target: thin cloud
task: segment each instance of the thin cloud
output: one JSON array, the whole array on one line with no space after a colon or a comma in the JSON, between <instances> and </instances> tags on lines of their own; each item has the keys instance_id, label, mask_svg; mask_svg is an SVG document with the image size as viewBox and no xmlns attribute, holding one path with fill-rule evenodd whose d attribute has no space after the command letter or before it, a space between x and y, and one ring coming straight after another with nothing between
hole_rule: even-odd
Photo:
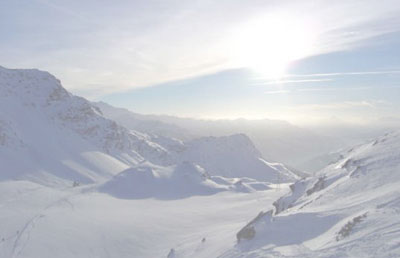
<instances>
[{"instance_id":1,"label":"thin cloud","mask_svg":"<svg viewBox=\"0 0 400 258\"><path fill-rule=\"evenodd\" d=\"M256 83L255 85L268 85L285 84L298 83L315 82L325 82L334 80L332 79L305 79L303 80L277 80L264 82L260 83Z\"/></svg>"},{"instance_id":2,"label":"thin cloud","mask_svg":"<svg viewBox=\"0 0 400 258\"><path fill-rule=\"evenodd\" d=\"M331 77L335 76L364 75L374 75L393 74L400 74L400 70L392 70L390 71L373 71L355 72L351 72L331 73L324 73L304 74L289 74L284 76L286 77L293 78L312 77L326 77L331 76Z\"/></svg>"},{"instance_id":3,"label":"thin cloud","mask_svg":"<svg viewBox=\"0 0 400 258\"><path fill-rule=\"evenodd\" d=\"M369 71L351 72L329 73L323 73L301 74L287 74L282 77L285 78L311 78L315 77L315 79L288 79L274 80L270 80L270 78L258 77L254 79L257 81L261 81L265 80L265 82L257 83L261 85L272 84L295 83L312 82L316 82L333 81L333 78L319 79L321 77L331 77L350 76L354 76L375 75L396 74L400 74L400 70L391 70L389 71Z\"/></svg>"},{"instance_id":4,"label":"thin cloud","mask_svg":"<svg viewBox=\"0 0 400 258\"><path fill-rule=\"evenodd\" d=\"M333 110L341 109L346 110L354 108L372 108L374 109L382 106L386 106L390 105L390 103L386 101L382 100L364 100L360 101L348 101L338 102L323 104L313 104L299 105L295 107L293 107L294 109L315 110L322 110L326 109Z\"/></svg>"},{"instance_id":5,"label":"thin cloud","mask_svg":"<svg viewBox=\"0 0 400 258\"><path fill-rule=\"evenodd\" d=\"M275 90L265 91L264 94L270 94L268 95L278 94L295 94L301 92L315 92L334 91L343 91L344 89L347 90L363 90L372 89L375 87L348 87L344 88L336 87L324 87L320 88L297 88L289 90Z\"/></svg>"}]
</instances>

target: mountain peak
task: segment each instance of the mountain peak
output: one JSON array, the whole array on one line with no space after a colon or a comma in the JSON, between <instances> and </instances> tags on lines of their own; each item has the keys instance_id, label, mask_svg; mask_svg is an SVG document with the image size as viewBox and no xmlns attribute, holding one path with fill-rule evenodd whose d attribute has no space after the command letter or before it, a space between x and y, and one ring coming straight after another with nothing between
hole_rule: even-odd
<instances>
[{"instance_id":1,"label":"mountain peak","mask_svg":"<svg viewBox=\"0 0 400 258\"><path fill-rule=\"evenodd\" d=\"M32 106L43 105L49 105L51 102L61 100L71 96L61 85L59 80L48 72L35 69L8 69L0 66L0 81L1 89L0 87L1 96L6 97L13 97L21 100L23 104Z\"/></svg>"}]
</instances>

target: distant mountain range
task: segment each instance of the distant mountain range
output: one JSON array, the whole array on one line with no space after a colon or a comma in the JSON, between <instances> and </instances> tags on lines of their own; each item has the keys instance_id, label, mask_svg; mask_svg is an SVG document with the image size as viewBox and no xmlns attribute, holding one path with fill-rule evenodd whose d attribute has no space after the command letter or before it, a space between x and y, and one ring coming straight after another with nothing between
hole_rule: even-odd
<instances>
[{"instance_id":1,"label":"distant mountain range","mask_svg":"<svg viewBox=\"0 0 400 258\"><path fill-rule=\"evenodd\" d=\"M291 167L304 171L313 172L323 168L326 164L329 153L346 144L339 138L332 137L318 134L310 130L301 128L284 121L267 119L259 120L235 119L237 120L207 120L175 117L171 116L157 115L146 115L138 114L122 108L117 108L103 102L96 102L95 105L101 110L105 117L116 121L127 128L139 131L149 132L182 140L186 140L206 136L223 136L240 133L248 135L265 158L270 161L283 163Z\"/></svg>"}]
</instances>

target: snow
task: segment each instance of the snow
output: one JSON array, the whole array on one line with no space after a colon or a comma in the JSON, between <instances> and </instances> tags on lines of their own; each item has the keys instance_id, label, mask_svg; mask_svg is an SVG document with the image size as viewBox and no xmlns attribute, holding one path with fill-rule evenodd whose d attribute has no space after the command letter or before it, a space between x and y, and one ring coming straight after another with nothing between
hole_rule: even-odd
<instances>
[{"instance_id":1,"label":"snow","mask_svg":"<svg viewBox=\"0 0 400 258\"><path fill-rule=\"evenodd\" d=\"M240 243L225 253L222 257L267 257L271 256L282 257L346 257L350 256L359 257L397 257L400 253L400 231L398 227L400 220L400 132L393 132L342 153L342 159L320 171L317 177L304 179L292 185L290 193L280 198L274 203L275 209L268 213L263 213L251 223L242 228L241 232L253 231L249 240L241 239Z\"/></svg>"},{"instance_id":2,"label":"snow","mask_svg":"<svg viewBox=\"0 0 400 258\"><path fill-rule=\"evenodd\" d=\"M101 186L100 191L108 193L119 198L133 199L155 197L161 199L171 199L182 198L197 195L210 195L218 192L224 190L224 187L220 186L211 180L208 174L200 167L191 163L186 162L169 168L145 166L141 166L128 169L115 176L115 177Z\"/></svg>"},{"instance_id":3,"label":"snow","mask_svg":"<svg viewBox=\"0 0 400 258\"><path fill-rule=\"evenodd\" d=\"M260 153L255 147L249 138L243 134L237 134L232 136L210 137L204 137L193 140L186 143L187 147L180 155L181 160L194 162L205 168L210 174L219 175L226 177L248 177L263 181L274 182L289 182L299 178L297 175L290 171L283 164L275 164L266 162Z\"/></svg>"},{"instance_id":4,"label":"snow","mask_svg":"<svg viewBox=\"0 0 400 258\"><path fill-rule=\"evenodd\" d=\"M232 120L226 119L210 120L185 118L162 115L142 115L126 109L115 107L103 102L98 102L93 104L102 111L105 117L111 119L128 128L133 130L175 138L185 141L192 140L196 138L213 136L216 137L234 135L243 133L249 137L256 147L268 161L281 162L296 168L301 171L314 172L326 166L334 158L327 154L332 151L336 151L339 147L349 146L348 139L344 140L342 138L325 135L326 130L323 129L319 130L322 134L317 133L314 131L298 127L285 121L265 119L259 120L236 119ZM364 139L370 137L364 136Z\"/></svg>"},{"instance_id":5,"label":"snow","mask_svg":"<svg viewBox=\"0 0 400 258\"><path fill-rule=\"evenodd\" d=\"M210 176L201 166L186 161L170 167L162 167L149 164L143 164L128 169L115 176L98 187L100 192L107 193L117 198L130 199L154 198L167 200L185 198L198 195L210 195L224 191L243 192L248 193L258 191L270 190L272 184L258 181L250 178L225 178L221 176Z\"/></svg>"},{"instance_id":6,"label":"snow","mask_svg":"<svg viewBox=\"0 0 400 258\"><path fill-rule=\"evenodd\" d=\"M131 130L103 116L102 112L88 101L67 92L56 78L45 72L34 70L12 70L0 67L0 257L10 258L85 257L336 257L398 257L400 253L400 131L387 134L337 154L336 161L320 171L313 177L301 178L287 166L265 160L250 139L243 134L216 137L212 136L184 140L156 133Z\"/></svg>"},{"instance_id":7,"label":"snow","mask_svg":"<svg viewBox=\"0 0 400 258\"><path fill-rule=\"evenodd\" d=\"M242 135L228 137L199 139L186 143L173 138L129 130L113 121L104 117L99 109L88 101L67 92L56 78L48 73L37 70L15 70L0 68L0 153L0 160L8 172L2 173L1 178L24 178L29 177L50 184L58 184L60 180L78 181L82 183L93 183L107 180L126 169L143 162L148 162L160 166L170 166L187 161L201 165L212 175L223 175L229 177L238 177L247 176L272 182L280 171L259 160L261 156L248 138ZM289 175L282 169L285 173L282 180L294 180L297 176ZM230 160L239 158L243 161L232 164Z\"/></svg>"},{"instance_id":8,"label":"snow","mask_svg":"<svg viewBox=\"0 0 400 258\"><path fill-rule=\"evenodd\" d=\"M136 199L124 199L101 193L90 187L73 187L58 189L24 181L5 181L0 183L1 197L1 210L0 219L2 228L0 236L7 238L0 245L0 257L144 257L166 257L171 248L175 248L177 257L215 257L235 243L232 237L237 229L249 218L255 209L271 205L273 199L282 193L274 190L263 192L240 193L227 191L212 195L192 196L185 198L162 200L156 198ZM202 242L203 237L206 241Z\"/></svg>"}]
</instances>

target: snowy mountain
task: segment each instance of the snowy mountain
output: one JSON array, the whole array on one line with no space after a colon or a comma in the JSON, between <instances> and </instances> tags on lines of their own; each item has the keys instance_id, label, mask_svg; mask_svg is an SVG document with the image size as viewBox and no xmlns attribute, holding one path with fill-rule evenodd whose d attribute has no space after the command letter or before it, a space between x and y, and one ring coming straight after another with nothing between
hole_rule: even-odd
<instances>
[{"instance_id":1,"label":"snowy mountain","mask_svg":"<svg viewBox=\"0 0 400 258\"><path fill-rule=\"evenodd\" d=\"M103 102L98 102L93 104L102 111L105 117L114 120L127 128L143 132L153 133L186 141L201 137L207 137L212 136L216 137L237 134L246 134L254 143L257 148L267 160L286 164L294 167L300 170L312 172L322 168L328 164L326 155L340 147L348 146L347 142L343 142L341 138L337 138L320 135L311 130L298 127L284 121L267 119L259 120L238 119L234 120L209 120L184 118L162 115L144 115L135 113L123 108L117 108ZM319 162L314 161L319 158ZM322 154L324 158L320 158Z\"/></svg>"},{"instance_id":2,"label":"snowy mountain","mask_svg":"<svg viewBox=\"0 0 400 258\"><path fill-rule=\"evenodd\" d=\"M215 137L205 137L193 140L186 143L187 149L181 153L181 159L193 162L202 166L211 174L216 175L220 175L226 177L248 177L263 181L274 182L290 182L300 177L280 163L269 163L263 159L261 154L247 136L243 134L236 134L238 135Z\"/></svg>"},{"instance_id":3,"label":"snowy mountain","mask_svg":"<svg viewBox=\"0 0 400 258\"><path fill-rule=\"evenodd\" d=\"M261 213L237 233L238 244L232 249L226 252L222 257L267 257L271 256L284 257L397 257L400 253L400 190L400 132L396 132L379 137L375 140L351 149L342 154L342 158L338 161L322 170L317 177L300 180L290 186L291 192L274 202L274 209Z\"/></svg>"},{"instance_id":4,"label":"snowy mountain","mask_svg":"<svg viewBox=\"0 0 400 258\"><path fill-rule=\"evenodd\" d=\"M193 239L219 231L206 226L211 221L222 223L233 232L260 202L270 202L272 198L262 195L266 191L272 196L279 196L270 182L261 182L251 177L267 180L293 180L298 177L280 164L271 164L265 161L248 138L243 135L200 138L186 142L170 137L128 129L103 116L102 112L88 101L67 92L56 78L48 73L37 70L15 70L0 67L0 228L0 257L159 257L167 254L169 249L188 238ZM224 212L236 210L239 204L244 209L233 213L229 221ZM219 245L214 244L211 250L220 249ZM238 166L239 159L247 166Z\"/></svg>"},{"instance_id":5,"label":"snowy mountain","mask_svg":"<svg viewBox=\"0 0 400 258\"><path fill-rule=\"evenodd\" d=\"M252 177L262 180L275 180L282 170L282 181L292 180L297 177L283 167L278 168L262 160L260 155L253 145L245 136L199 139L188 143L172 138L128 129L105 117L99 109L83 98L75 96L66 91L55 77L46 72L35 70L16 70L0 68L0 161L5 172L1 173L1 178L33 178L51 183L55 183L62 180L86 183L103 181L128 168L146 161L159 166L169 166L186 161L197 163L205 168L210 174L234 177ZM242 168L232 164L231 159L242 160Z\"/></svg>"},{"instance_id":6,"label":"snowy mountain","mask_svg":"<svg viewBox=\"0 0 400 258\"><path fill-rule=\"evenodd\" d=\"M84 183L93 182L106 178L120 171L145 159L163 164L169 164L168 154L166 150L155 143L149 141L147 136L126 129L118 125L114 121L104 118L99 110L93 106L85 99L72 95L65 90L57 79L48 73L36 70L13 70L0 68L0 113L1 135L0 158L3 170L2 178L9 178L34 177L50 181L59 179L76 180Z\"/></svg>"},{"instance_id":7,"label":"snowy mountain","mask_svg":"<svg viewBox=\"0 0 400 258\"><path fill-rule=\"evenodd\" d=\"M129 129L103 116L102 112L86 100L68 93L52 75L36 70L12 70L0 67L0 257L18 258L158 257L398 257L400 253L400 172L400 131L388 134L335 155L336 161L319 172L315 177L301 178L281 164L267 162L247 136L243 134L182 140L153 132L141 132ZM254 217L261 207L266 208Z\"/></svg>"}]
</instances>

